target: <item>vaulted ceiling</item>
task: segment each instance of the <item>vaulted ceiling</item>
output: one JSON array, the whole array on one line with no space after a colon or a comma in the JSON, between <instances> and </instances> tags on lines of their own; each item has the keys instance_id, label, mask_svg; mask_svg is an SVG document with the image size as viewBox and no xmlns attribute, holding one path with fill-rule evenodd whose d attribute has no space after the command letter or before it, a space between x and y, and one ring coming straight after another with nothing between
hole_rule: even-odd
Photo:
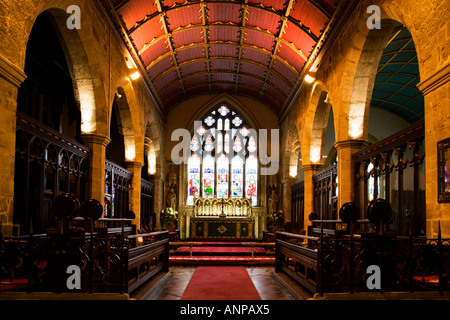
<instances>
[{"instance_id":1,"label":"vaulted ceiling","mask_svg":"<svg viewBox=\"0 0 450 320\"><path fill-rule=\"evenodd\" d=\"M209 0L108 0L121 27L147 72L151 89L160 108L166 112L182 101L197 95L223 92L248 96L262 102L279 114L287 104L300 85L305 66L309 67L312 56L318 53L313 49L320 46L325 38L324 32L341 0L233 0L229 1Z\"/></svg>"},{"instance_id":2,"label":"vaulted ceiling","mask_svg":"<svg viewBox=\"0 0 450 320\"><path fill-rule=\"evenodd\" d=\"M412 37L408 29L399 24L394 30L380 60L374 86L372 97L371 106L386 110L396 114L403 118L408 122L413 123L424 118L424 96L416 86L420 81L417 53L415 47Z\"/></svg>"}]
</instances>

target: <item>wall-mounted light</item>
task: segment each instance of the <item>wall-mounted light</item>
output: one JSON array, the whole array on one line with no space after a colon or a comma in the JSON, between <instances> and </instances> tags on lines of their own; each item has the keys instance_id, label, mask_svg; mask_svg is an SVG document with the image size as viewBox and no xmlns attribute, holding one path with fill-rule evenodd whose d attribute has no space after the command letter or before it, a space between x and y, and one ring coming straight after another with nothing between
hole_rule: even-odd
<instances>
[{"instance_id":1,"label":"wall-mounted light","mask_svg":"<svg viewBox=\"0 0 450 320\"><path fill-rule=\"evenodd\" d=\"M311 73L307 73L304 79L308 84L309 84L313 83L315 80L315 75Z\"/></svg>"},{"instance_id":2,"label":"wall-mounted light","mask_svg":"<svg viewBox=\"0 0 450 320\"><path fill-rule=\"evenodd\" d=\"M129 70L133 73L130 74L130 78L133 80L137 80L140 76L140 74L138 70L136 69L131 69Z\"/></svg>"}]
</instances>

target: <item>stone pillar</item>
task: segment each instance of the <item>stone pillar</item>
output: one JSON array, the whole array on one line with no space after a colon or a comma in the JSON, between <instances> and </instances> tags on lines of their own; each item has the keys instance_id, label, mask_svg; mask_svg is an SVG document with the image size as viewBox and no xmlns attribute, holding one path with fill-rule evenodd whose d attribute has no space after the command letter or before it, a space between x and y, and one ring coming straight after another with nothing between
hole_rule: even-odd
<instances>
[{"instance_id":1,"label":"stone pillar","mask_svg":"<svg viewBox=\"0 0 450 320\"><path fill-rule=\"evenodd\" d=\"M90 164L88 182L88 198L92 198L98 200L102 205L104 204L105 186L105 156L106 146L109 144L110 140L108 137L96 134L82 134L82 139L86 147L88 147L90 151Z\"/></svg>"},{"instance_id":2,"label":"stone pillar","mask_svg":"<svg viewBox=\"0 0 450 320\"><path fill-rule=\"evenodd\" d=\"M436 165L438 161L437 143L442 140L450 137L450 127L449 123L450 113L449 105L450 99L450 63L448 63L435 72L428 72L421 82L417 86L424 96L425 126L425 170L426 192L426 235L430 238L437 238L440 223L441 235L444 239L450 237L450 202L438 202L438 169ZM438 65L437 54L435 59L429 58L429 65ZM433 42L429 46L436 46ZM442 42L446 42L444 36Z\"/></svg>"},{"instance_id":3,"label":"stone pillar","mask_svg":"<svg viewBox=\"0 0 450 320\"><path fill-rule=\"evenodd\" d=\"M2 156L2 169L0 172L0 233L7 236L12 234L13 222L14 200L14 185L15 163L16 122L17 98L18 88L26 77L23 71L18 68L0 54L0 104L2 107L2 113L0 117L0 153Z\"/></svg>"},{"instance_id":4,"label":"stone pillar","mask_svg":"<svg viewBox=\"0 0 450 320\"><path fill-rule=\"evenodd\" d=\"M366 140L346 140L342 141L337 141L334 145L337 150L338 160L338 210L343 204L347 202L354 201L355 188L355 184L354 180L355 176L353 163L352 159L352 155L356 152L360 150L368 144Z\"/></svg>"},{"instance_id":5,"label":"stone pillar","mask_svg":"<svg viewBox=\"0 0 450 320\"><path fill-rule=\"evenodd\" d=\"M302 169L304 173L304 227L303 225L304 230L307 230L308 226L311 225L309 218L310 213L314 212L314 188L313 177L316 173L320 172L323 168L323 164L305 164L307 165L302 165Z\"/></svg>"},{"instance_id":6,"label":"stone pillar","mask_svg":"<svg viewBox=\"0 0 450 320\"><path fill-rule=\"evenodd\" d=\"M129 193L130 197L129 200L130 204L129 209L135 213L135 218L133 222L136 226L136 230L140 230L140 219L141 211L140 213L141 197L141 174L143 163L138 161L126 161L124 164L125 168L133 174L131 185L131 192Z\"/></svg>"},{"instance_id":7,"label":"stone pillar","mask_svg":"<svg viewBox=\"0 0 450 320\"><path fill-rule=\"evenodd\" d=\"M156 229L161 229L161 224L160 217L161 211L164 207L163 205L165 201L164 196L164 177L160 174L156 174L152 176L151 177L151 181L154 185L154 197L153 195L154 203L154 211L156 215Z\"/></svg>"}]
</instances>

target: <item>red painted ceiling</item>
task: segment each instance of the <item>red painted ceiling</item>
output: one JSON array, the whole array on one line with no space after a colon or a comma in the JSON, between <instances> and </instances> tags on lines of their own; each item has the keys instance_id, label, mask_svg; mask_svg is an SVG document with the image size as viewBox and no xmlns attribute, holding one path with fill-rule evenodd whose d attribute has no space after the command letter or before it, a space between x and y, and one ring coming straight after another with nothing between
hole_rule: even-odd
<instances>
[{"instance_id":1,"label":"red painted ceiling","mask_svg":"<svg viewBox=\"0 0 450 320\"><path fill-rule=\"evenodd\" d=\"M206 0L110 0L127 33L147 70L155 94L163 109L167 111L182 101L196 95L223 92L248 96L263 102L277 112L281 110L298 83L298 78L308 58L335 10L340 0L236 0L228 1Z\"/></svg>"}]
</instances>

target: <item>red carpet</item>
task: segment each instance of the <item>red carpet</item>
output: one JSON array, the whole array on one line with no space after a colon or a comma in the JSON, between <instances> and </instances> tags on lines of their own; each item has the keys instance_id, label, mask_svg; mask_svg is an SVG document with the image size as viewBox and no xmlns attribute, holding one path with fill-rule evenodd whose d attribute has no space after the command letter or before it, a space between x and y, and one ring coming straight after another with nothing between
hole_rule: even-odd
<instances>
[{"instance_id":1,"label":"red carpet","mask_svg":"<svg viewBox=\"0 0 450 320\"><path fill-rule=\"evenodd\" d=\"M201 266L197 268L183 294L181 300L260 300L260 297L252 281L245 268L245 267L236 266L232 267L203 267Z\"/></svg>"}]
</instances>

